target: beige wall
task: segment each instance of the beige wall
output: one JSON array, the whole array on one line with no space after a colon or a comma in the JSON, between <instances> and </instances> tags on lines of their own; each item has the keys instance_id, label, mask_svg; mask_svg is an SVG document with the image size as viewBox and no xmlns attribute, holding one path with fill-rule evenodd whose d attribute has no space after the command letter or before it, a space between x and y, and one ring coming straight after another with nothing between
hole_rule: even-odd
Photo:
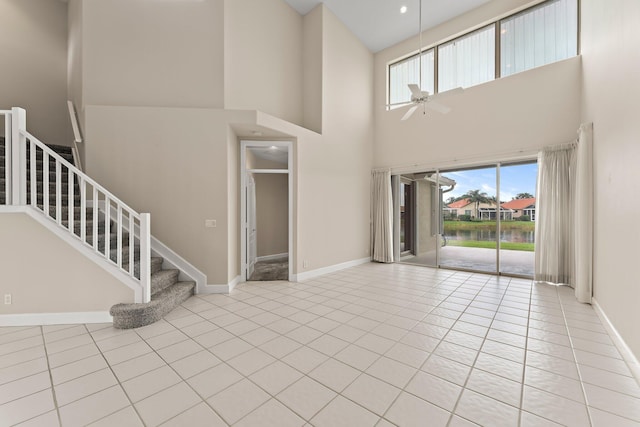
<instances>
[{"instance_id":1,"label":"beige wall","mask_svg":"<svg viewBox=\"0 0 640 427\"><path fill-rule=\"evenodd\" d=\"M640 3L636 0L615 0L604 2L596 0L582 0L582 31L581 46L583 58L583 100L582 121L594 123L595 211L594 296L636 356L640 359L640 333L638 335L640 290L633 268L637 263L637 243L640 239L636 213L640 208L640 203L634 195L640 193L640 172L636 162L640 155L636 125L640 110L640 86L637 79L640 74L640 51L636 43L640 38Z\"/></svg>"},{"instance_id":2,"label":"beige wall","mask_svg":"<svg viewBox=\"0 0 640 427\"><path fill-rule=\"evenodd\" d=\"M449 114L430 113L426 116L417 113L407 121L400 120L406 109L386 111L387 77L387 64L417 48L418 41L414 38L377 53L375 59L375 71L376 141L374 151L374 165L404 168L440 166L444 162L456 167L481 160L494 161L501 155L529 150L533 151L545 145L561 143L574 139L579 122L580 98L580 58L575 58L466 89L461 95L440 100L453 108ZM472 27L528 3L521 0L503 0L489 3L423 34L424 46L436 43Z\"/></svg>"},{"instance_id":3,"label":"beige wall","mask_svg":"<svg viewBox=\"0 0 640 427\"><path fill-rule=\"evenodd\" d=\"M323 39L322 35L323 27L323 7L316 7L303 17L303 103L303 126L318 133L322 133L323 79L322 71L323 49Z\"/></svg>"},{"instance_id":4,"label":"beige wall","mask_svg":"<svg viewBox=\"0 0 640 427\"><path fill-rule=\"evenodd\" d=\"M83 51L82 64L84 105L159 106L180 107L222 107L224 94L224 0L177 1L83 0L82 39Z\"/></svg>"},{"instance_id":5,"label":"beige wall","mask_svg":"<svg viewBox=\"0 0 640 427\"><path fill-rule=\"evenodd\" d=\"M225 100L224 107L228 109L252 109L259 110L299 125L303 123L302 102L302 18L298 13L282 0L226 0L224 4L225 60Z\"/></svg>"},{"instance_id":6,"label":"beige wall","mask_svg":"<svg viewBox=\"0 0 640 427\"><path fill-rule=\"evenodd\" d=\"M261 23L251 26L245 24L258 18L252 14L241 24L242 32L234 25L240 5L260 11L264 4L252 2L225 2L225 65L228 99L243 101L226 107L259 108L270 114L213 109L181 108L155 108L163 104L157 96L169 97L173 88L163 88L154 77L147 82L134 71L123 77L103 75L97 64L146 51L144 32L127 21L121 31L134 41L123 53L115 50L119 37L103 21L131 12L137 17L154 4L160 9L149 12L161 22L171 10L179 15L197 5L204 16L214 2L151 3L132 6L120 0L105 5L94 0L83 0L83 84L86 136L86 168L93 177L136 210L152 213L152 233L207 275L209 284L226 284L239 274L240 253L238 137L250 134L246 127L239 133L231 130L239 122L264 120L265 138L271 125L287 129L279 137L294 140L294 216L294 272L301 272L303 261L308 261L307 271L367 257L369 245L369 185L373 136L373 56L326 7L312 14L310 25L315 27L310 36L322 38L308 42L322 47L314 88L322 87L321 101L323 136L314 135L300 127L279 121L276 117L299 125L303 119L303 101L302 18L283 2L268 2L273 7L263 11ZM258 57L266 61L257 69L246 54L248 45L261 45L263 38L270 44L261 48ZM152 50L139 66L150 73L157 59ZM218 227L205 229L204 219L216 219ZM198 77L181 75L180 80L191 79L196 87ZM125 88L135 82L145 83L142 88ZM273 16L268 29L263 16ZM158 29L154 24L144 30L152 33ZM218 74L210 72L212 80L216 81ZM150 93L156 87L161 94ZM251 97L244 92L249 86ZM196 98L190 107L200 103ZM122 87L109 91L116 84ZM112 106L94 105L118 103Z\"/></svg>"},{"instance_id":7,"label":"beige wall","mask_svg":"<svg viewBox=\"0 0 640 427\"><path fill-rule=\"evenodd\" d=\"M83 122L84 113L83 108L83 29L83 0L69 0L68 5L68 45L67 66L68 70L67 77L67 89L68 99L72 101L77 110L80 122Z\"/></svg>"},{"instance_id":8,"label":"beige wall","mask_svg":"<svg viewBox=\"0 0 640 427\"><path fill-rule=\"evenodd\" d=\"M312 270L366 257L369 251L369 224L371 153L373 137L373 56L325 6L321 6L323 12L314 14L314 18L322 20L323 53L322 68L322 135L318 143L299 140L297 158L298 227L296 271ZM304 270L303 263L308 260L308 267Z\"/></svg>"},{"instance_id":9,"label":"beige wall","mask_svg":"<svg viewBox=\"0 0 640 427\"><path fill-rule=\"evenodd\" d=\"M133 303L133 291L118 281L111 275L27 215L21 213L11 214L5 213L0 216L0 267L3 277L0 287L0 295L12 294L12 305L0 305L0 314L85 312L90 311L107 311L116 303Z\"/></svg>"},{"instance_id":10,"label":"beige wall","mask_svg":"<svg viewBox=\"0 0 640 427\"><path fill-rule=\"evenodd\" d=\"M71 145L71 134L66 102L67 96L67 4L59 1L43 0L5 0L0 3L0 56L1 60L0 73L0 110L21 107L27 110L27 129L43 142L61 145Z\"/></svg>"},{"instance_id":11,"label":"beige wall","mask_svg":"<svg viewBox=\"0 0 640 427\"><path fill-rule=\"evenodd\" d=\"M241 247L240 236L241 232L240 209L240 146L239 139L235 131L228 126L226 130L227 154L227 196L226 194L227 212L228 268L226 275L226 282L213 282L209 281L210 284L221 283L228 283L232 281L241 274L240 268L241 260ZM222 199L217 199L217 203L222 202Z\"/></svg>"},{"instance_id":12,"label":"beige wall","mask_svg":"<svg viewBox=\"0 0 640 427\"><path fill-rule=\"evenodd\" d=\"M232 112L228 114L221 110L171 108L86 106L86 121L88 142L86 163L92 177L137 211L151 213L152 234L207 275L209 284L227 284L232 270L229 266L229 259L238 255L232 247L239 237L237 212L238 186L235 178L239 162L235 153L238 143L235 137L228 133L228 121L234 121ZM205 219L216 219L216 228L205 228Z\"/></svg>"},{"instance_id":13,"label":"beige wall","mask_svg":"<svg viewBox=\"0 0 640 427\"><path fill-rule=\"evenodd\" d=\"M567 142L575 138L575 133L580 121L580 58L577 57L466 89L462 94L446 99L446 104L453 109L449 114L430 113L426 116L417 113L407 121L400 120L404 113L403 109L389 111L377 110L376 133L376 145L374 151L375 166L410 168L421 166L426 169L446 164L451 167L464 166L480 161L496 161L509 154L517 157L521 151L531 151L535 158L535 151L543 146ZM382 86L376 86L378 91L383 90Z\"/></svg>"},{"instance_id":14,"label":"beige wall","mask_svg":"<svg viewBox=\"0 0 640 427\"><path fill-rule=\"evenodd\" d=\"M256 194L257 246L257 256L260 257L285 253L288 253L288 174L267 174L255 173L254 175Z\"/></svg>"}]
</instances>

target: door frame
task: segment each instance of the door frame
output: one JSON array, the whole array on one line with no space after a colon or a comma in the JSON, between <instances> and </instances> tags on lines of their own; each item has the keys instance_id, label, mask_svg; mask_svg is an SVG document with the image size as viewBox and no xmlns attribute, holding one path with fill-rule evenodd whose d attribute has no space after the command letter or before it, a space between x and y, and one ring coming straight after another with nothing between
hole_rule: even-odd
<instances>
[{"instance_id":1,"label":"door frame","mask_svg":"<svg viewBox=\"0 0 640 427\"><path fill-rule=\"evenodd\" d=\"M240 179L241 183L240 188L240 239L241 247L240 282L247 282L247 235L248 225L246 211L246 178L248 172L255 174L264 173L288 174L288 280L291 281L293 276L293 267L295 264L295 255L293 251L293 145L292 141L272 140L243 140L240 141ZM287 169L247 169L246 164L246 153L248 148L257 147L271 147L269 146L283 147L287 148L288 160Z\"/></svg>"},{"instance_id":2,"label":"door frame","mask_svg":"<svg viewBox=\"0 0 640 427\"><path fill-rule=\"evenodd\" d=\"M538 157L532 153L522 151L520 155L511 157L507 156L500 160L491 160L470 162L466 165L462 164L438 166L429 166L392 170L391 178L393 199L393 228L394 262L402 263L401 254L399 250L400 240L400 210L399 197L402 175L416 173L422 173L426 171L433 172L437 175L436 188L440 188L440 174L469 169L496 168L496 198L500 199L501 187L501 168L512 166L538 163ZM461 267L445 266L441 265L441 254L443 231L438 225L438 243L436 247L436 265L428 266L434 268L487 274L500 276L531 279L531 276L512 273L502 271L501 260L501 243L500 239L502 220L499 207L496 211L496 252L495 256L496 266L495 271L475 270ZM439 221L441 225L444 203L443 196L440 191L436 202Z\"/></svg>"}]
</instances>

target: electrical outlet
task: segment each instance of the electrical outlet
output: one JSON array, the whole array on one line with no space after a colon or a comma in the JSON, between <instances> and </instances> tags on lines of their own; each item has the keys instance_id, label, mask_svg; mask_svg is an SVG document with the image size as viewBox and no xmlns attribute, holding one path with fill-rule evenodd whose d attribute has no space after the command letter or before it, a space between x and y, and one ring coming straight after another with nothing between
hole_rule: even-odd
<instances>
[{"instance_id":1,"label":"electrical outlet","mask_svg":"<svg viewBox=\"0 0 640 427\"><path fill-rule=\"evenodd\" d=\"M215 228L217 226L216 221L217 220L208 219L210 220L205 220L205 227L208 228Z\"/></svg>"},{"instance_id":2,"label":"electrical outlet","mask_svg":"<svg viewBox=\"0 0 640 427\"><path fill-rule=\"evenodd\" d=\"M10 294L5 294L4 297L4 304L7 305L13 304L12 303L12 295Z\"/></svg>"},{"instance_id":3,"label":"electrical outlet","mask_svg":"<svg viewBox=\"0 0 640 427\"><path fill-rule=\"evenodd\" d=\"M304 260L303 263L303 268L308 268L309 264L308 260Z\"/></svg>"}]
</instances>

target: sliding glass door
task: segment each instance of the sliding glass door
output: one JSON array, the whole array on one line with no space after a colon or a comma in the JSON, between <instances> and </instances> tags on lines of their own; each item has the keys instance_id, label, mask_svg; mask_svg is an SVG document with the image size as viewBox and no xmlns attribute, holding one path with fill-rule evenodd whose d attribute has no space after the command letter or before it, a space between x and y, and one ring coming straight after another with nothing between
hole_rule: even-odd
<instances>
[{"instance_id":1,"label":"sliding glass door","mask_svg":"<svg viewBox=\"0 0 640 427\"><path fill-rule=\"evenodd\" d=\"M536 210L536 201L535 194L537 174L537 163L533 162L523 163L500 165L500 182L501 204L507 216L501 224L500 231L500 273L522 276L533 276L534 268L534 245Z\"/></svg>"},{"instance_id":2,"label":"sliding glass door","mask_svg":"<svg viewBox=\"0 0 640 427\"><path fill-rule=\"evenodd\" d=\"M443 244L440 250L440 266L445 267L486 272L497 272L497 257L496 253L497 239L497 217L499 209L496 196L496 182L497 170L495 166L487 167L443 172L442 175L455 181L455 187L442 202L443 229Z\"/></svg>"},{"instance_id":3,"label":"sliding glass door","mask_svg":"<svg viewBox=\"0 0 640 427\"><path fill-rule=\"evenodd\" d=\"M537 169L536 161L488 165L483 167L405 174L400 177L401 184L398 193L400 201L395 217L400 221L400 262L430 266L529 277L533 275L535 221L536 217L535 192Z\"/></svg>"},{"instance_id":4,"label":"sliding glass door","mask_svg":"<svg viewBox=\"0 0 640 427\"><path fill-rule=\"evenodd\" d=\"M400 199L398 216L400 224L399 230L400 260L406 263L437 267L436 249L439 239L439 217L438 213L439 199L439 194L434 178L434 172L424 172L426 173L408 174L400 176L400 187L398 192Z\"/></svg>"}]
</instances>

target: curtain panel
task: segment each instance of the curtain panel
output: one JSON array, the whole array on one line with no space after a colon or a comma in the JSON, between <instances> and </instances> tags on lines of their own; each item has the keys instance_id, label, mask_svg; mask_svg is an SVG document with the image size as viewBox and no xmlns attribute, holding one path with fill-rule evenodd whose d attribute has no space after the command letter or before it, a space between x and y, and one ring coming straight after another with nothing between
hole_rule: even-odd
<instances>
[{"instance_id":1,"label":"curtain panel","mask_svg":"<svg viewBox=\"0 0 640 427\"><path fill-rule=\"evenodd\" d=\"M371 219L371 248L372 260L378 262L389 263L393 262L393 237L392 233L393 221L392 188L391 190L391 175L389 170L372 170Z\"/></svg>"},{"instance_id":2,"label":"curtain panel","mask_svg":"<svg viewBox=\"0 0 640 427\"><path fill-rule=\"evenodd\" d=\"M534 280L562 284L572 284L574 264L573 225L574 196L573 185L575 178L575 161L576 157L575 142L558 147L545 148L539 155L536 213L535 248L535 269Z\"/></svg>"},{"instance_id":3,"label":"curtain panel","mask_svg":"<svg viewBox=\"0 0 640 427\"><path fill-rule=\"evenodd\" d=\"M592 142L592 123L580 126L578 140L572 143L554 147L547 147L539 155L536 213L535 243L536 247L534 280L559 284L565 284L575 288L576 298L581 302L590 303L592 294L593 248L593 165Z\"/></svg>"}]
</instances>

